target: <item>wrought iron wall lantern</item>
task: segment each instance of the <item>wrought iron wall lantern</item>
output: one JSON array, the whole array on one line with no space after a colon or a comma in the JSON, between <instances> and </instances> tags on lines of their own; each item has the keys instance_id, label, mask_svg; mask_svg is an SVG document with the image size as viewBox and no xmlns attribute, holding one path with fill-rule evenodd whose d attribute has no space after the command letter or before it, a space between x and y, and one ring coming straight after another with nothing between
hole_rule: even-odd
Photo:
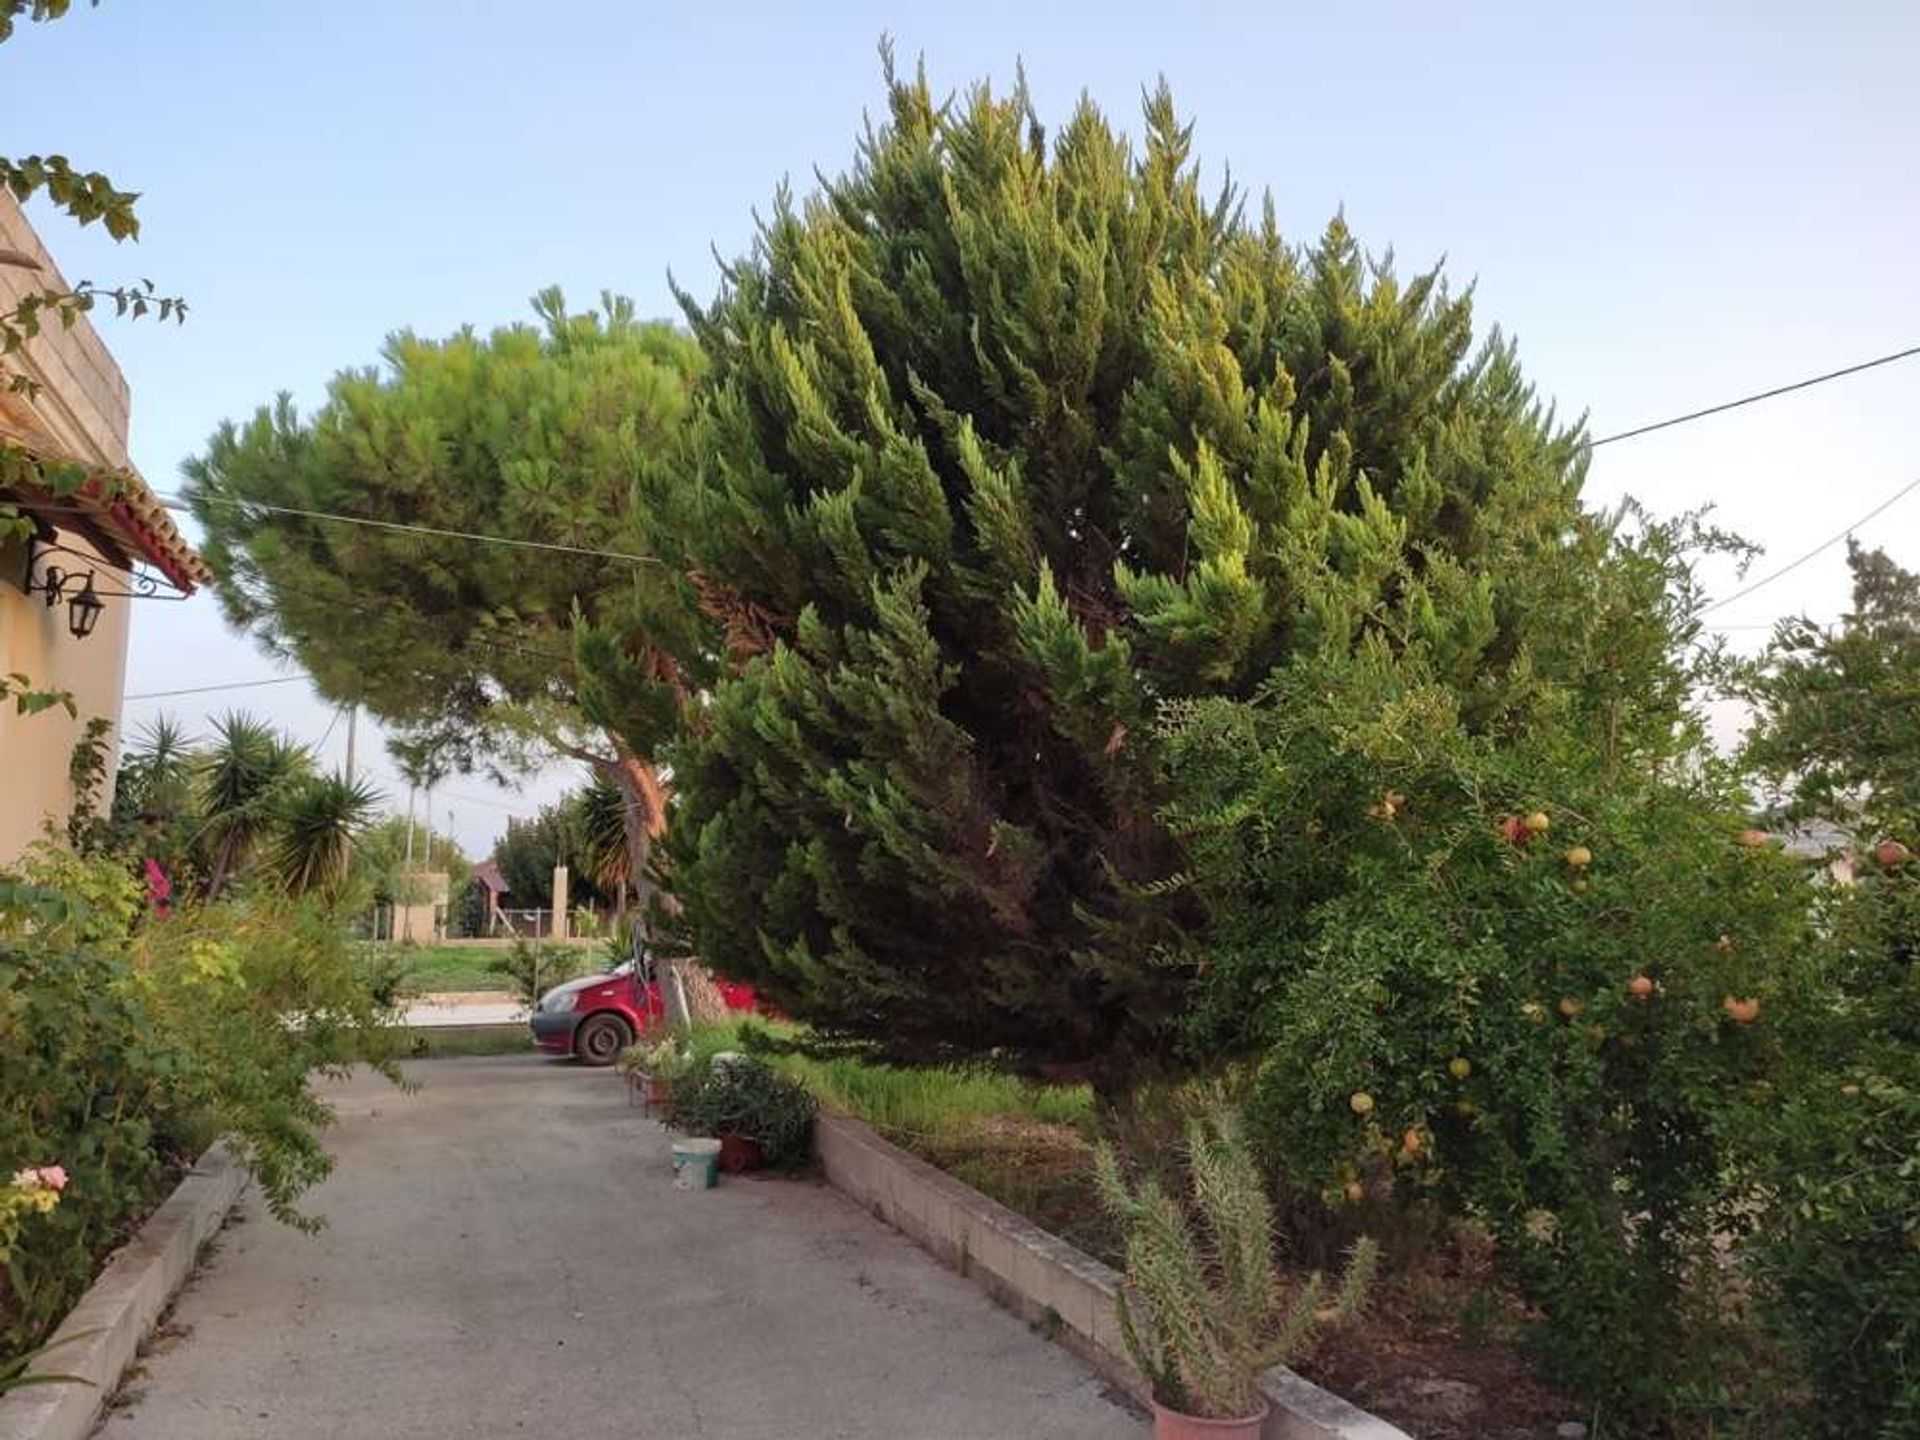
<instances>
[{"instance_id":1,"label":"wrought iron wall lantern","mask_svg":"<svg viewBox=\"0 0 1920 1440\"><path fill-rule=\"evenodd\" d=\"M105 607L104 598L182 600L188 597L160 577L138 570L125 573L126 589L101 589L96 582L96 557L44 539L35 539L29 549L24 592L43 594L49 610L64 599L68 608L68 629L76 640L91 636ZM89 563L83 574L77 567L39 563L51 554L70 556Z\"/></svg>"}]
</instances>

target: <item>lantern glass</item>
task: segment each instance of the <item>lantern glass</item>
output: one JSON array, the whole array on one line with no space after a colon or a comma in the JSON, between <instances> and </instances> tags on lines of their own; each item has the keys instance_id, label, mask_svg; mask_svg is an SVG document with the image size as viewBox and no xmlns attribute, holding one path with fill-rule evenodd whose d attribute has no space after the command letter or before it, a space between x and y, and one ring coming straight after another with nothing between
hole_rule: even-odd
<instances>
[{"instance_id":1,"label":"lantern glass","mask_svg":"<svg viewBox=\"0 0 1920 1440\"><path fill-rule=\"evenodd\" d=\"M74 638L83 639L91 635L104 608L104 604L95 591L93 576L89 573L84 586L69 602L69 629Z\"/></svg>"}]
</instances>

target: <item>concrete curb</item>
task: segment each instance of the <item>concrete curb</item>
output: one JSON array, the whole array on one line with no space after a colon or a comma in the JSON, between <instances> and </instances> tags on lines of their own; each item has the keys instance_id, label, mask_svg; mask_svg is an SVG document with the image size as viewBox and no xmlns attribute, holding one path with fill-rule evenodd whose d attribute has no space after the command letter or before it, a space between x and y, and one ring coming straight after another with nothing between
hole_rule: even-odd
<instances>
[{"instance_id":1,"label":"concrete curb","mask_svg":"<svg viewBox=\"0 0 1920 1440\"><path fill-rule=\"evenodd\" d=\"M424 1037L430 1042L435 1039L453 1039L488 1036L523 1038L528 1055L537 1053L525 1020L511 1022L455 1023L419 1025L402 1025L393 1027L410 1042L416 1037ZM403 1060L411 1057L403 1053L399 1058Z\"/></svg>"},{"instance_id":2,"label":"concrete curb","mask_svg":"<svg viewBox=\"0 0 1920 1440\"><path fill-rule=\"evenodd\" d=\"M1128 1359L1114 1313L1121 1278L1115 1270L879 1136L869 1127L847 1116L822 1112L815 1123L815 1156L828 1182L988 1291L995 1299L1077 1353L1136 1399L1147 1399L1147 1385ZM1272 1407L1262 1440L1410 1440L1406 1433L1282 1367L1264 1377L1262 1388Z\"/></svg>"},{"instance_id":3,"label":"concrete curb","mask_svg":"<svg viewBox=\"0 0 1920 1440\"><path fill-rule=\"evenodd\" d=\"M102 1272L51 1338L50 1349L29 1371L79 1376L93 1383L33 1386L0 1397L0 1440L84 1440L161 1313L194 1268L201 1244L218 1231L245 1188L249 1172L221 1144L207 1151L134 1237L109 1258Z\"/></svg>"}]
</instances>

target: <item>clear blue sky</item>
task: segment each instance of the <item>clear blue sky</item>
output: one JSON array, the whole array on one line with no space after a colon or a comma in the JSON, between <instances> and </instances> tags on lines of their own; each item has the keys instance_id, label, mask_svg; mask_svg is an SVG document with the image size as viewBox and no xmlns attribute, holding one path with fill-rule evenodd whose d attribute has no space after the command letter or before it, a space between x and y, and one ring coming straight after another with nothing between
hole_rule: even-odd
<instances>
[{"instance_id":1,"label":"clear blue sky","mask_svg":"<svg viewBox=\"0 0 1920 1440\"><path fill-rule=\"evenodd\" d=\"M283 387L310 403L335 368L369 362L386 332L518 319L534 289L559 281L582 303L607 286L667 314L667 270L704 296L715 281L709 247L738 254L779 179L845 167L864 111L881 100L875 42L885 30L945 88L1026 68L1042 119L1058 124L1082 88L1134 129L1140 87L1163 73L1197 124L1197 154L1254 189L1271 188L1285 228L1309 239L1341 205L1366 245L1477 283L1477 315L1518 335L1540 389L1605 432L1920 341L1920 8L1898 0L1593 5L1075 4L673 6L583 0L543 7L449 0L335 0L329 4L109 0L0 48L0 122L7 151L59 150L145 194L137 249L35 214L70 278L150 276L194 307L184 329L102 322L133 387L135 463L162 490L221 418L245 414ZM1665 512L1713 501L1723 520L1788 559L1920 473L1920 360L1597 454L1589 494L1600 503L1630 491ZM138 610L129 688L134 693L273 674L207 598ZM1846 601L1838 551L1717 618L1744 625L1792 608L1830 616ZM300 685L166 701L186 721L242 703L317 741L331 717ZM481 850L509 812L555 792L566 777L549 775L520 800L470 779L448 785L459 837ZM1861 532L1920 562L1920 495ZM131 703L130 725L162 707Z\"/></svg>"}]
</instances>

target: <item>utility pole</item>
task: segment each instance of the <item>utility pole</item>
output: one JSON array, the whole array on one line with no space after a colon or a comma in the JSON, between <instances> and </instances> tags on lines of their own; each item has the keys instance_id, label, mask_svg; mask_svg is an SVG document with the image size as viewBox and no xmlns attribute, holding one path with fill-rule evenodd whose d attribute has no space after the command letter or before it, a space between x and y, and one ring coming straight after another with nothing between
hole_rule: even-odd
<instances>
[{"instance_id":1,"label":"utility pole","mask_svg":"<svg viewBox=\"0 0 1920 1440\"><path fill-rule=\"evenodd\" d=\"M352 784L355 778L356 764L357 728L357 716L358 706L356 702L348 707L345 774L348 785Z\"/></svg>"}]
</instances>

